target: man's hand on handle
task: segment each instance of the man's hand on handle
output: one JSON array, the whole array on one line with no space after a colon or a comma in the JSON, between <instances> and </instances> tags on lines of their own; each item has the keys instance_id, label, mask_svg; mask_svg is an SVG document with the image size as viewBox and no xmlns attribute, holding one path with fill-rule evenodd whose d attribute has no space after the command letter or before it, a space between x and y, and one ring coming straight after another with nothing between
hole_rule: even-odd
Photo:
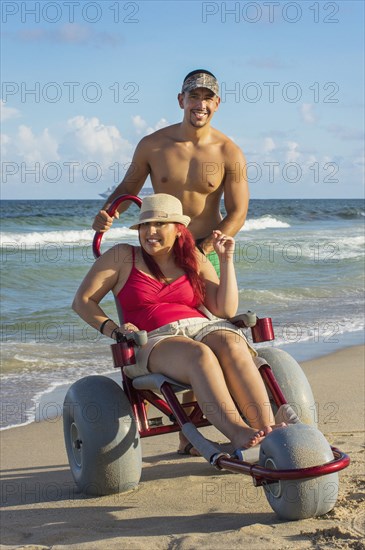
<instances>
[{"instance_id":1,"label":"man's hand on handle","mask_svg":"<svg viewBox=\"0 0 365 550\"><path fill-rule=\"evenodd\" d=\"M115 218L118 219L119 217L119 212L117 211L115 212L113 217L109 216L109 215L106 210L101 210L99 211L94 220L92 227L96 232L105 232L109 230L110 229Z\"/></svg>"}]
</instances>

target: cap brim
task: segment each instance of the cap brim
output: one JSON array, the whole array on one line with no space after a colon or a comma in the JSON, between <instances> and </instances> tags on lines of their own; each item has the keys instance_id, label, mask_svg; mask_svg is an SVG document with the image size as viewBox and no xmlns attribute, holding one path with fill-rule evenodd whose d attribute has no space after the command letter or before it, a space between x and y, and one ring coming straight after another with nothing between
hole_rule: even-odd
<instances>
[{"instance_id":1,"label":"cap brim","mask_svg":"<svg viewBox=\"0 0 365 550\"><path fill-rule=\"evenodd\" d=\"M200 88L205 88L209 90L213 93L218 96L219 94L219 85L217 79L213 76L209 74L205 73L198 73L200 74L195 74L186 79L183 83L182 92L189 92L195 89Z\"/></svg>"},{"instance_id":2,"label":"cap brim","mask_svg":"<svg viewBox=\"0 0 365 550\"><path fill-rule=\"evenodd\" d=\"M202 86L200 85L191 84L183 88L182 93L184 93L192 91L196 89L203 88L207 89L213 93L218 96L219 94L219 90L215 88L211 87L207 85Z\"/></svg>"}]
</instances>

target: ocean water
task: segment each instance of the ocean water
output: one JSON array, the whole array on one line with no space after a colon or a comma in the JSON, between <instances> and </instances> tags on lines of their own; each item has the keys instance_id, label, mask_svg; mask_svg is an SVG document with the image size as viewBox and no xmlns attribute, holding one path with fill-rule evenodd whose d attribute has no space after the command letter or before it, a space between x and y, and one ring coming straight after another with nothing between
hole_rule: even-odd
<instances>
[{"instance_id":1,"label":"ocean water","mask_svg":"<svg viewBox=\"0 0 365 550\"><path fill-rule=\"evenodd\" d=\"M88 374L109 373L113 370L108 340L84 324L71 309L72 299L82 279L94 261L91 249L93 234L91 223L100 205L99 201L67 201L3 201L1 208L2 227L1 232L1 335L2 355L1 378L1 415L0 424L2 428L29 422L40 417L48 417L58 413L59 404L52 400L52 390ZM310 359L343 347L363 342L364 316L364 205L362 200L251 200L246 225L236 237L235 262L240 291L240 311L254 310L260 317L272 317L277 340L272 344L287 350L298 360ZM126 229L137 216L137 208L134 204L103 239L102 251L120 241L137 244L136 232ZM113 297L109 295L102 304L107 314L116 319Z\"/></svg>"}]
</instances>

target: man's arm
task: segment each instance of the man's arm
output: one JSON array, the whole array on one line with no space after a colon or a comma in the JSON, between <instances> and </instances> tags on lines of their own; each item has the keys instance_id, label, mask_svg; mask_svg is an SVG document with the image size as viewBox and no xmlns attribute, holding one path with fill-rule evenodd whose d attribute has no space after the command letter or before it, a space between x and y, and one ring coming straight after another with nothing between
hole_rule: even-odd
<instances>
[{"instance_id":1,"label":"man's arm","mask_svg":"<svg viewBox=\"0 0 365 550\"><path fill-rule=\"evenodd\" d=\"M226 211L226 215L215 229L219 230L223 233L228 235L234 237L244 224L247 215L249 200L249 192L247 179L246 160L241 150L231 141L226 147L225 173L223 182L224 190L224 203ZM205 253L209 253L213 250L213 246L211 242L211 237L210 235L198 243Z\"/></svg>"},{"instance_id":2,"label":"man's arm","mask_svg":"<svg viewBox=\"0 0 365 550\"><path fill-rule=\"evenodd\" d=\"M122 194L128 194L137 195L142 188L150 171L150 167L147 159L148 143L146 143L147 139L143 138L137 146L131 163L123 180L108 198L102 208L98 213L95 218L92 226L95 231L104 232L110 229L114 218L109 216L106 211L114 200ZM122 203L118 209L119 212L125 211L131 203L127 201ZM113 217L119 217L119 213L118 213Z\"/></svg>"}]
</instances>

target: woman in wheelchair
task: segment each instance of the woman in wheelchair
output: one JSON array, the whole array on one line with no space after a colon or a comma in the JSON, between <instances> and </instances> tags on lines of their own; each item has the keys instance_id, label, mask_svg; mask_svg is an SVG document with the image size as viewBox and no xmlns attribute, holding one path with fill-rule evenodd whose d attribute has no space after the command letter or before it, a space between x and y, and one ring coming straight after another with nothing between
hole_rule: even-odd
<instances>
[{"instance_id":1,"label":"woman in wheelchair","mask_svg":"<svg viewBox=\"0 0 365 550\"><path fill-rule=\"evenodd\" d=\"M195 246L194 240L187 227L191 218L182 214L182 206L178 198L165 194L156 194L144 198L138 222L130 229L138 229L140 248L121 243L107 251L95 262L76 293L72 308L87 322L111 338L116 338L117 332L144 330L148 331L148 343L136 352L137 364L123 368L130 378L149 373L160 373L182 383L191 385L202 411L211 423L230 440L235 449L243 449L256 445L276 426L267 391L252 357L258 354L248 343L242 331L227 320L235 315L238 307L238 291L234 266L234 239L217 230L213 232L213 244L220 261L221 275L219 279L212 265ZM110 289L123 310L125 322L121 327L106 316L99 304Z\"/></svg>"}]
</instances>

